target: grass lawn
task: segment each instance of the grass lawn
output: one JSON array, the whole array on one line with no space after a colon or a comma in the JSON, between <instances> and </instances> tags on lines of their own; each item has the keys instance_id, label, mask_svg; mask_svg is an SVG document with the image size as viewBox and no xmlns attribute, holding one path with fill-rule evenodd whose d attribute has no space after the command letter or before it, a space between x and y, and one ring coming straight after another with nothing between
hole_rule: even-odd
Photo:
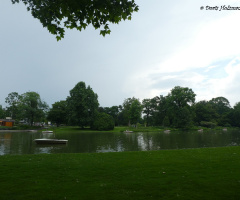
<instances>
[{"instance_id":1,"label":"grass lawn","mask_svg":"<svg viewBox=\"0 0 240 200\"><path fill-rule=\"evenodd\" d=\"M104 200L109 199L113 200L134 199L138 200L145 199L185 199L203 200L210 199L240 199L240 147L225 147L221 148L207 148L199 149L169 150L138 152L103 153L65 154L12 155L0 156L0 199L3 200L39 200L59 200L63 199L78 200Z\"/></svg>"},{"instance_id":2,"label":"grass lawn","mask_svg":"<svg viewBox=\"0 0 240 200\"><path fill-rule=\"evenodd\" d=\"M59 127L49 128L49 130L57 131L58 133L63 132L69 131L70 132L101 132L123 132L127 130L130 130L136 132L158 132L163 131L168 128L158 127L143 127L143 126L136 128L135 127L121 126L117 127L119 126L114 127L114 130L106 131L102 131L92 130L88 127L86 127L83 129L77 126L63 126ZM173 130L178 130L176 129L170 129Z\"/></svg>"},{"instance_id":3,"label":"grass lawn","mask_svg":"<svg viewBox=\"0 0 240 200\"><path fill-rule=\"evenodd\" d=\"M96 131L92 130L88 127L85 127L85 129L81 129L80 127L76 126L62 126L60 127L50 127L49 130L51 130L55 131L59 133L68 131L71 132L100 132L98 133L105 132L123 132L127 130L133 131L136 132L163 132L163 131L168 129L172 131L179 131L183 129L170 128L164 127L158 126L160 127L150 127L138 126L137 128L133 127L123 126L118 126L114 127L114 130L106 131ZM189 129L185 129L188 130L197 130L201 129L208 130L214 130L209 128L204 127L200 127L194 126L196 127L192 127ZM215 127L214 131L215 130L221 130L226 127ZM226 128L230 130L232 129L237 130L239 130L239 128L234 127L236 128Z\"/></svg>"}]
</instances>

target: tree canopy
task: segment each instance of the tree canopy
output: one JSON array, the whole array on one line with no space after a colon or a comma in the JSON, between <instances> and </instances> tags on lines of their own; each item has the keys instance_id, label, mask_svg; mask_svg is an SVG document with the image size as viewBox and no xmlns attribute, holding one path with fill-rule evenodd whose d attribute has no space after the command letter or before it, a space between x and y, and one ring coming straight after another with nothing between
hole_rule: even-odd
<instances>
[{"instance_id":1,"label":"tree canopy","mask_svg":"<svg viewBox=\"0 0 240 200\"><path fill-rule=\"evenodd\" d=\"M7 108L7 112L8 116L13 118L13 119L17 118L17 115L19 115L19 108L18 104L19 106L21 96L16 92L13 92L8 94L8 97L5 98L5 103L9 104L8 105Z\"/></svg>"},{"instance_id":2,"label":"tree canopy","mask_svg":"<svg viewBox=\"0 0 240 200\"><path fill-rule=\"evenodd\" d=\"M48 113L48 117L46 118L52 122L56 123L57 127L58 126L61 124L66 124L67 122L67 105L66 101L60 101L58 102L54 102L56 103L52 104L52 107Z\"/></svg>"},{"instance_id":3,"label":"tree canopy","mask_svg":"<svg viewBox=\"0 0 240 200\"><path fill-rule=\"evenodd\" d=\"M27 119L28 122L32 125L35 120L41 121L41 118L44 118L45 113L48 108L48 106L46 102L42 101L39 94L35 92L27 92L23 94L22 94L20 98L21 99L20 103L20 107L22 119Z\"/></svg>"},{"instance_id":4,"label":"tree canopy","mask_svg":"<svg viewBox=\"0 0 240 200\"><path fill-rule=\"evenodd\" d=\"M93 92L92 88L89 86L86 87L86 85L84 82L80 82L76 84L76 86L71 90L70 91L70 96L66 98L69 116L70 123L74 125L78 125L84 128L84 126L92 126L94 119L96 116L99 104L98 101L98 96L97 94Z\"/></svg>"},{"instance_id":5,"label":"tree canopy","mask_svg":"<svg viewBox=\"0 0 240 200\"><path fill-rule=\"evenodd\" d=\"M195 117L195 123L196 121L199 125L202 122L206 121L208 122L212 122L212 123L216 122L217 117L217 113L215 109L213 108L212 104L208 101L200 101L195 104L194 103Z\"/></svg>"},{"instance_id":6,"label":"tree canopy","mask_svg":"<svg viewBox=\"0 0 240 200\"><path fill-rule=\"evenodd\" d=\"M183 87L177 86L173 88L170 93L167 97L167 104L168 110L167 112L170 119L172 119L174 126L182 128L189 126L191 124L193 116L192 111L190 106L195 102L195 98L196 94L190 88L186 87Z\"/></svg>"},{"instance_id":7,"label":"tree canopy","mask_svg":"<svg viewBox=\"0 0 240 200\"><path fill-rule=\"evenodd\" d=\"M100 30L100 34L104 36L110 33L109 23L118 24L122 20L131 20L132 13L138 11L138 5L135 4L135 0L12 0L13 4L17 3L22 2L27 6L27 10L31 12L33 17L39 19L43 26L47 28L51 34L56 35L57 40L64 38L65 28L76 29L79 31L86 28L88 25L92 24L95 29L103 28Z\"/></svg>"},{"instance_id":8,"label":"tree canopy","mask_svg":"<svg viewBox=\"0 0 240 200\"><path fill-rule=\"evenodd\" d=\"M5 111L2 107L2 105L0 105L0 119L4 118L5 116Z\"/></svg>"},{"instance_id":9,"label":"tree canopy","mask_svg":"<svg viewBox=\"0 0 240 200\"><path fill-rule=\"evenodd\" d=\"M17 121L23 120L27 123L31 125L35 122L43 122L45 118L45 115L48 110L48 106L47 103L42 100L37 92L27 92L23 94L20 95L16 92L12 92L7 95L9 96L5 98L5 103L7 103L6 109L1 110L5 113L1 114L6 117L10 117Z\"/></svg>"},{"instance_id":10,"label":"tree canopy","mask_svg":"<svg viewBox=\"0 0 240 200\"><path fill-rule=\"evenodd\" d=\"M124 100L123 107L123 112L125 116L128 120L129 127L132 124L130 123L136 124L137 124L137 123L141 117L142 107L141 103L138 98L137 100L134 96L133 98L129 98Z\"/></svg>"},{"instance_id":11,"label":"tree canopy","mask_svg":"<svg viewBox=\"0 0 240 200\"><path fill-rule=\"evenodd\" d=\"M224 112L228 112L230 109L230 104L228 100L229 99L227 99L224 97L215 97L217 98L213 98L209 101L213 106L216 110L218 114L223 114Z\"/></svg>"},{"instance_id":12,"label":"tree canopy","mask_svg":"<svg viewBox=\"0 0 240 200\"><path fill-rule=\"evenodd\" d=\"M95 130L103 131L112 130L114 129L114 121L113 117L103 112L97 114L95 120L94 118L93 127L91 127Z\"/></svg>"}]
</instances>

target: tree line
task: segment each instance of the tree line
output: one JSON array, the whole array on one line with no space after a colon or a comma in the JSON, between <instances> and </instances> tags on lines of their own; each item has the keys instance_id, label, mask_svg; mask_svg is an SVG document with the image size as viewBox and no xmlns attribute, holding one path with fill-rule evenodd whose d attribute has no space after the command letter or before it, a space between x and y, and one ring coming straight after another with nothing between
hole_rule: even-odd
<instances>
[{"instance_id":1,"label":"tree line","mask_svg":"<svg viewBox=\"0 0 240 200\"><path fill-rule=\"evenodd\" d=\"M90 86L86 86L85 82L80 82L69 92L69 96L64 100L53 103L51 108L41 99L39 94L35 92L27 92L21 95L16 92L11 92L5 100L7 104L6 108L0 107L0 118L11 117L17 121L24 121L31 125L35 122L43 122L48 120L54 123L58 126L61 124L79 126L83 128L88 127L95 130L111 130L116 126L136 126L140 124L147 126L159 126L181 128L189 128L193 126L202 126L212 128L216 126L221 126L230 127L228 126L240 127L240 102L236 103L232 109L228 100L224 97L216 97L208 101L204 100L197 102L195 100L196 95L191 88L176 86L165 96L161 95L153 98L148 98L141 101L134 97L125 99L122 105L107 107L99 107L98 96Z\"/></svg>"}]
</instances>

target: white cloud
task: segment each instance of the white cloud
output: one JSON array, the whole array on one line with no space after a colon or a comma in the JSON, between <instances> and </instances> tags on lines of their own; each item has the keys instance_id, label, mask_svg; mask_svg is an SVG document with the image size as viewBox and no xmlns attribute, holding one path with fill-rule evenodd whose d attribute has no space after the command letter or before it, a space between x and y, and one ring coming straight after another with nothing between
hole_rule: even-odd
<instances>
[{"instance_id":1,"label":"white cloud","mask_svg":"<svg viewBox=\"0 0 240 200\"><path fill-rule=\"evenodd\" d=\"M197 95L199 100L207 99L208 100L214 97L226 95L227 98L231 99L232 105L236 100L236 90L232 96L230 92L231 88L237 88L233 85L240 85L240 84L236 83L237 79L237 74L240 78L239 66L228 65L223 72L223 63L228 59L236 57L240 52L239 45L240 47L240 28L238 25L238 20L240 16L240 12L223 13L223 11L221 12L207 23L203 25L193 28L191 38L187 39L187 43L181 42L181 46L176 47L172 46L174 50L165 57L161 62L150 65L146 68L135 72L125 85L125 89L130 93L141 98L148 98L162 94L166 95L174 86L178 85L192 88ZM213 77L217 75L212 70L222 70L222 77ZM214 64L218 61L218 65Z\"/></svg>"},{"instance_id":2,"label":"white cloud","mask_svg":"<svg viewBox=\"0 0 240 200\"><path fill-rule=\"evenodd\" d=\"M240 37L239 39L240 32L240 28L237 24L240 16L239 12L230 15L226 17L211 21L202 28L196 36L192 35L193 39L191 45L183 45L181 49L173 55L172 55L166 60L160 63L159 64L159 72L167 73L174 72L178 72L191 69L202 68L209 66L210 64L219 60L223 60L234 55L239 54L240 50L239 48L240 44Z\"/></svg>"},{"instance_id":3,"label":"white cloud","mask_svg":"<svg viewBox=\"0 0 240 200\"><path fill-rule=\"evenodd\" d=\"M222 96L226 98L230 101L231 106L234 106L235 103L240 101L240 97L239 92L240 84L239 80L240 74L240 57L236 57L230 61L225 67L223 67L226 74L226 76L221 78L208 78L203 81L199 82L199 85L194 87L196 88L197 100L209 100L216 97Z\"/></svg>"},{"instance_id":4,"label":"white cloud","mask_svg":"<svg viewBox=\"0 0 240 200\"><path fill-rule=\"evenodd\" d=\"M207 69L203 71L205 72L208 72L213 69L217 67L218 66L210 66L206 68Z\"/></svg>"}]
</instances>

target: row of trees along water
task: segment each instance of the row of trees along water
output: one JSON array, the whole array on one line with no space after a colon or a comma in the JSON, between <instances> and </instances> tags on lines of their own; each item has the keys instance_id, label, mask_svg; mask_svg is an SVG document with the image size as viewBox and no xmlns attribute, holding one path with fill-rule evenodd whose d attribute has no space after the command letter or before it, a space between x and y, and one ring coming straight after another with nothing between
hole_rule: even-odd
<instances>
[{"instance_id":1,"label":"row of trees along water","mask_svg":"<svg viewBox=\"0 0 240 200\"><path fill-rule=\"evenodd\" d=\"M202 126L212 128L216 126L221 126L230 127L228 126L240 127L240 102L236 103L232 109L228 100L224 97L217 97L208 101L204 100L195 103L196 95L191 88L177 86L172 89L167 96L158 96L140 101L139 99L134 97L125 99L122 105L109 107L99 107L98 96L90 86L86 86L85 82L79 82L70 92L69 96L65 100L59 101L54 103L51 108L41 99L39 94L35 92L27 92L21 95L16 92L12 92L6 97L5 102L7 105L5 109L0 106L0 119L9 116L19 122L24 121L31 125L38 122L50 121L58 126L61 124L72 125L76 125L82 127L89 127L96 130L110 130L117 126L136 126L138 123L146 126L160 126L182 128L188 128L192 126Z\"/></svg>"}]
</instances>

